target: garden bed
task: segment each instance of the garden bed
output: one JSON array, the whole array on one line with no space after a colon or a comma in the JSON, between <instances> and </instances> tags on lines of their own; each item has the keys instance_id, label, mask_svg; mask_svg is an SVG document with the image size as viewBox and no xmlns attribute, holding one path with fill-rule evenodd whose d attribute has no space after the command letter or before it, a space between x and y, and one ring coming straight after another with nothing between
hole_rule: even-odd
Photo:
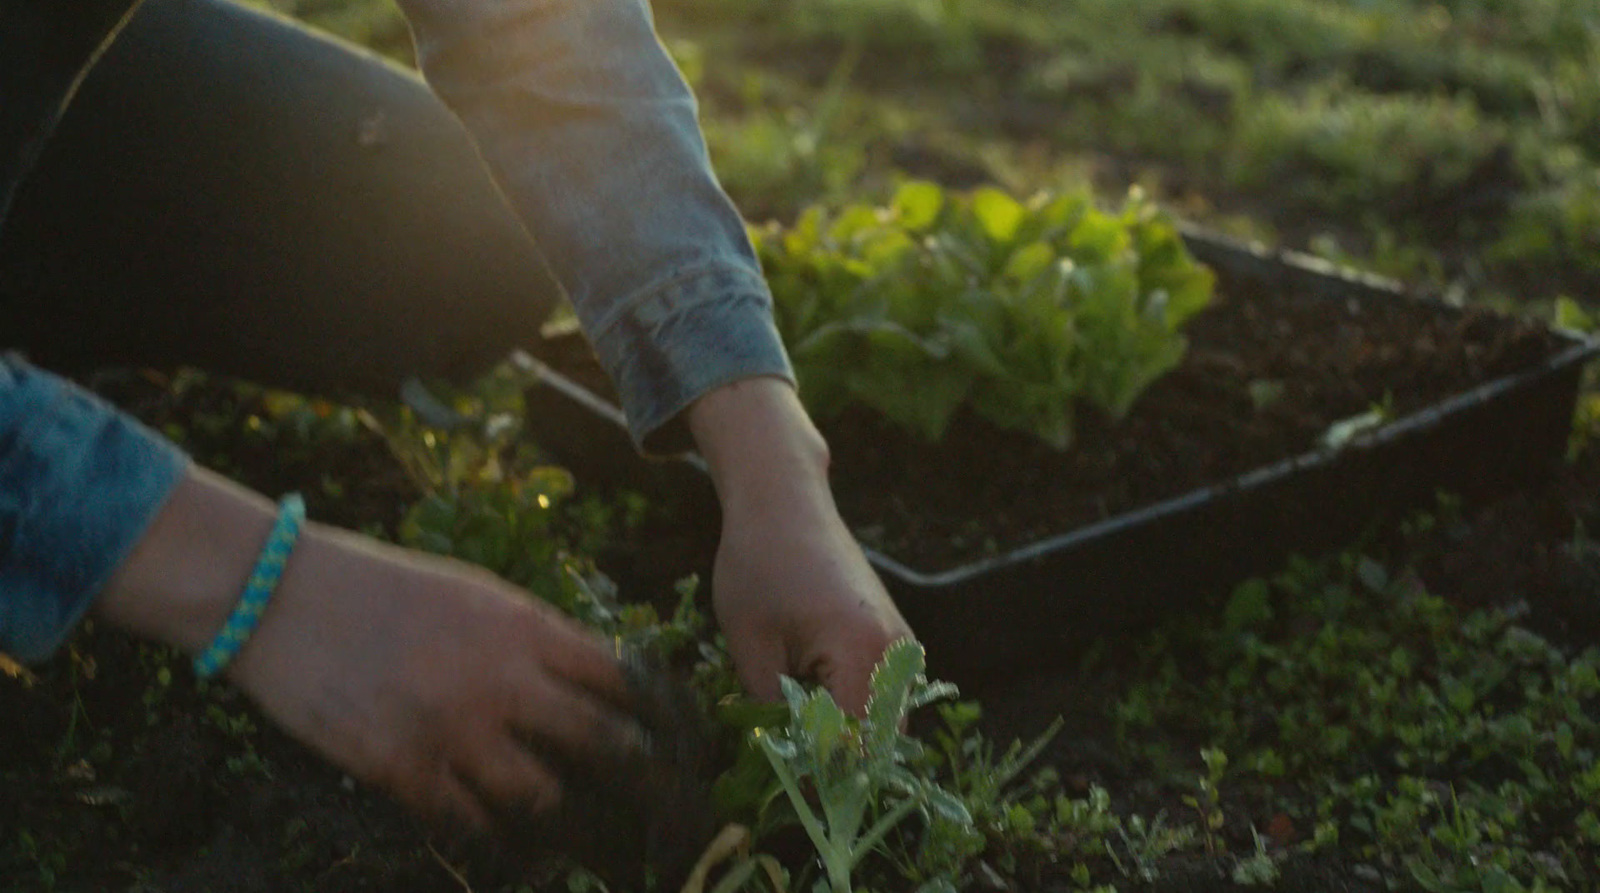
<instances>
[{"instance_id":1,"label":"garden bed","mask_svg":"<svg viewBox=\"0 0 1600 893\"><path fill-rule=\"evenodd\" d=\"M847 413L825 428L834 454L835 487L843 514L932 652L940 672L960 676L1004 671L987 658L998 651L1035 666L1059 654L1063 628L1141 622L1278 565L1288 554L1333 548L1448 491L1473 501L1507 492L1547 473L1565 447L1581 365L1598 351L1596 343L1478 308L1465 309L1408 298L1395 285L1198 233L1188 233L1189 248L1219 273L1218 302L1194 321L1187 358L1117 426L1083 413L1074 445L1064 453L962 416L938 447L915 443L865 413ZM610 404L579 393L572 379L598 385L597 372L570 345L547 356L558 370L529 397L538 437L581 474L697 505L705 528L673 539L691 553L654 566L676 572L707 568L717 529L709 483L691 466L636 461ZM1374 422L1335 447L1325 440L1337 425L1366 414Z\"/></svg>"},{"instance_id":2,"label":"garden bed","mask_svg":"<svg viewBox=\"0 0 1600 893\"><path fill-rule=\"evenodd\" d=\"M1230 875L1264 843L1281 890L1340 891L1403 888L1425 868L1513 865L1517 877L1560 876L1555 853L1571 866L1595 864L1573 827L1580 769L1593 747L1593 721L1547 702L1581 667L1560 662L1540 688L1504 667L1529 647L1527 634L1450 614L1420 594L1432 591L1475 607L1514 608L1533 631L1582 647L1594 641L1600 560L1581 530L1596 526L1597 453L1591 448L1561 477L1452 522L1448 511L1424 537L1389 557L1390 586L1370 588L1376 565L1363 564L1358 584L1335 561L1317 571L1275 573L1269 609L1212 611L1149 636L1095 630L1093 646L1074 650L1074 669L962 688L985 703L983 730L998 742L1035 735L1058 713L1066 725L1038 762L1059 772L1064 793L1085 815L1028 837L1018 832L983 857L1019 890L1079 889L1063 875L1082 857L1095 878L1128 891L1244 890ZM470 847L436 834L277 733L230 688L195 684L177 656L102 628L80 636L30 682L0 675L0 744L0 780L13 795L0 808L0 872L17 890L476 890L511 893L579 888L561 863L529 863L531 851ZM176 432L196 455L261 489L306 488L317 518L338 518L350 526L388 528L419 495L374 432L346 422L349 410L310 403L285 413L258 395L216 382L170 383L134 377L97 382L152 425ZM1192 808L1200 748L1224 748L1232 762L1211 813ZM1541 785L1523 780L1503 755L1517 751L1494 736L1531 716ZM1442 840L1453 822L1515 822L1507 843ZM1453 716L1462 679L1481 699L1482 728L1438 726ZM1352 823L1364 816L1381 825L1412 807L1425 810L1414 833L1363 834ZM780 833L760 845L798 867L809 856ZM1234 680L1237 648L1265 642L1258 666ZM1321 813L1331 779L1346 785L1376 779L1370 793L1337 788L1333 820ZM1578 730L1570 756L1553 744L1561 723ZM1524 802L1527 811L1511 818L1489 811L1494 802ZM1181 843L1183 828L1205 828L1215 814L1221 826ZM1423 665L1395 664L1393 649L1410 648ZM1348 755L1333 755L1334 731L1351 736ZM1315 845L1327 820L1338 824L1337 841ZM1287 774L1267 773L1273 753L1292 763ZM1432 779L1409 795L1400 775ZM640 532L622 544L637 550L656 539ZM924 714L914 726L930 735L938 721ZM1591 417L1579 431L1592 442L1599 433ZM980 875L959 889L993 889ZM1437 790L1460 796L1428 807ZM1443 733L1460 744L1433 751ZM1107 806L1093 806L1097 790L1110 793ZM1384 699L1405 692L1404 710Z\"/></svg>"}]
</instances>

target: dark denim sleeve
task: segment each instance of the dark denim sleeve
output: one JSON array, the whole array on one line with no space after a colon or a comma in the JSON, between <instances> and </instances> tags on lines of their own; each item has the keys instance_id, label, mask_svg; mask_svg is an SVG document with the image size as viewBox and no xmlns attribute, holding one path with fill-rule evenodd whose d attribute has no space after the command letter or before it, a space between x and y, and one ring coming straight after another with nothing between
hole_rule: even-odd
<instances>
[{"instance_id":1,"label":"dark denim sleeve","mask_svg":"<svg viewBox=\"0 0 1600 893\"><path fill-rule=\"evenodd\" d=\"M618 388L636 441L648 452L668 452L689 445L684 428L672 423L692 401L718 385L761 374L794 379L771 315L771 297L740 217L711 170L693 96L658 39L646 0L399 0L414 28L422 69L432 87L462 119L574 303L585 331Z\"/></svg>"},{"instance_id":2,"label":"dark denim sleeve","mask_svg":"<svg viewBox=\"0 0 1600 893\"><path fill-rule=\"evenodd\" d=\"M189 460L177 448L127 416L66 381L0 353L0 650L28 663L45 659L59 646L136 543L185 472Z\"/></svg>"}]
</instances>

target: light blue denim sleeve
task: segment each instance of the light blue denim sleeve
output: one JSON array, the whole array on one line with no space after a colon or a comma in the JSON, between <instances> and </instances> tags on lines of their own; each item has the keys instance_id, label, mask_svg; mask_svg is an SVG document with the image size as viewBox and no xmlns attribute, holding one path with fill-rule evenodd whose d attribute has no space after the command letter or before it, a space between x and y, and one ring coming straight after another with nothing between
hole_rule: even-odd
<instances>
[{"instance_id":1,"label":"light blue denim sleeve","mask_svg":"<svg viewBox=\"0 0 1600 893\"><path fill-rule=\"evenodd\" d=\"M0 649L25 663L43 660L58 648L145 530L185 472L189 461L178 449L132 419L62 379L0 353Z\"/></svg>"},{"instance_id":2,"label":"light blue denim sleeve","mask_svg":"<svg viewBox=\"0 0 1600 893\"><path fill-rule=\"evenodd\" d=\"M435 90L463 121L570 297L585 331L620 393L636 443L647 452L672 452L690 445L679 415L695 398L720 385L746 376L773 375L793 381L793 374L772 319L771 297L740 217L713 174L699 127L695 99L658 39L646 0L399 0L413 27L422 71Z\"/></svg>"}]
</instances>

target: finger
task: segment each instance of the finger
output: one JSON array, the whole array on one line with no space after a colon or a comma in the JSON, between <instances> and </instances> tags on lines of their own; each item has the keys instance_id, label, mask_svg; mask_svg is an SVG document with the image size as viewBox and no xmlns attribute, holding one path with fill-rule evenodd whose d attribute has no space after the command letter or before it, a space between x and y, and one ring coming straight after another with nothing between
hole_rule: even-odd
<instances>
[{"instance_id":1,"label":"finger","mask_svg":"<svg viewBox=\"0 0 1600 893\"><path fill-rule=\"evenodd\" d=\"M857 717L863 716L870 696L870 682L872 673L893 641L887 633L875 634L853 636L848 642L831 643L823 657L814 664L816 678L827 688L842 709Z\"/></svg>"},{"instance_id":2,"label":"finger","mask_svg":"<svg viewBox=\"0 0 1600 893\"><path fill-rule=\"evenodd\" d=\"M819 668L818 678L844 711L859 718L865 715L866 706L870 696L870 676L875 663L861 659L859 655L852 654L824 662Z\"/></svg>"},{"instance_id":3,"label":"finger","mask_svg":"<svg viewBox=\"0 0 1600 893\"><path fill-rule=\"evenodd\" d=\"M535 744L552 747L564 757L587 764L636 759L644 755L647 749L644 732L638 725L587 692L547 676L529 686L508 712L510 728Z\"/></svg>"},{"instance_id":4,"label":"finger","mask_svg":"<svg viewBox=\"0 0 1600 893\"><path fill-rule=\"evenodd\" d=\"M492 737L473 758L471 764L456 766L455 772L473 792L479 802L491 805L496 812L512 812L524 815L536 815L554 810L560 803L562 792L560 779L509 733Z\"/></svg>"},{"instance_id":5,"label":"finger","mask_svg":"<svg viewBox=\"0 0 1600 893\"><path fill-rule=\"evenodd\" d=\"M488 833L492 827L491 814L472 788L447 766L440 765L431 782L401 793L401 798L425 817L442 827L459 827L464 822L469 831L475 833Z\"/></svg>"},{"instance_id":6,"label":"finger","mask_svg":"<svg viewBox=\"0 0 1600 893\"><path fill-rule=\"evenodd\" d=\"M789 652L782 640L777 637L768 637L758 641L738 643L730 642L741 681L747 691L756 699L766 701L777 701L781 699L780 676L786 674L802 677L808 674L790 667Z\"/></svg>"},{"instance_id":7,"label":"finger","mask_svg":"<svg viewBox=\"0 0 1600 893\"><path fill-rule=\"evenodd\" d=\"M555 675L569 685L619 707L626 707L629 702L629 691L622 664L620 646L614 641L603 639L568 624L564 618L559 618L553 628L533 631L527 638L530 654L537 654L545 672Z\"/></svg>"}]
</instances>

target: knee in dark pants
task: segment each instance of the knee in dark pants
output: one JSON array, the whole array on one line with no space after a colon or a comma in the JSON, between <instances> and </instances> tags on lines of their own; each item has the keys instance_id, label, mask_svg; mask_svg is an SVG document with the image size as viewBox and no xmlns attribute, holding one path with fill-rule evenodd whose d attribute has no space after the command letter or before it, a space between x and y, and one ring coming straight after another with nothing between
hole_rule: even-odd
<instances>
[{"instance_id":1,"label":"knee in dark pants","mask_svg":"<svg viewBox=\"0 0 1600 893\"><path fill-rule=\"evenodd\" d=\"M0 344L22 348L47 366L191 365L268 384L327 393L353 391L391 396L410 375L468 377L519 346L530 347L560 292L523 227L495 185L464 129L419 78L373 56L279 18L219 0L148 0L86 78L32 175L23 182L0 242Z\"/></svg>"}]
</instances>

